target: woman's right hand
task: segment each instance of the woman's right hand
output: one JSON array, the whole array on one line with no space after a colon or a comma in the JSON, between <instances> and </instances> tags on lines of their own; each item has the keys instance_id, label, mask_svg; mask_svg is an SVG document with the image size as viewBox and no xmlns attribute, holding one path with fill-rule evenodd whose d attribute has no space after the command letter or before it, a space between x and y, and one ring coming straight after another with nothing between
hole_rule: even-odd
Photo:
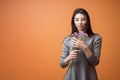
<instances>
[{"instance_id":1,"label":"woman's right hand","mask_svg":"<svg viewBox=\"0 0 120 80\"><path fill-rule=\"evenodd\" d=\"M64 58L64 63L67 64L68 64L69 61L76 58L79 50L74 50L70 52L70 53L66 58L65 60Z\"/></svg>"}]
</instances>

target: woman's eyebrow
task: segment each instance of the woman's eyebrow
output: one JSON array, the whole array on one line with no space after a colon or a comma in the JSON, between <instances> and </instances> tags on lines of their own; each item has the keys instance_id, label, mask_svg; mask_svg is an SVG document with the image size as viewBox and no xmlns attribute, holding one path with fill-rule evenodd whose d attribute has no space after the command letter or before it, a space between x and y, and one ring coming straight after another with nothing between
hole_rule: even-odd
<instances>
[{"instance_id":1,"label":"woman's eyebrow","mask_svg":"<svg viewBox=\"0 0 120 80\"><path fill-rule=\"evenodd\" d=\"M78 19L80 18L76 18L74 19Z\"/></svg>"}]
</instances>

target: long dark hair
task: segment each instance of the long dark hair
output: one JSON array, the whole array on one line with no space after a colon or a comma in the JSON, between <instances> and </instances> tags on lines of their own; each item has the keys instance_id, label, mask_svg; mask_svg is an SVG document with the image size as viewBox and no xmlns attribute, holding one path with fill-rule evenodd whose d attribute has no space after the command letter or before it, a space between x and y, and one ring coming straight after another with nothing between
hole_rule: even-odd
<instances>
[{"instance_id":1,"label":"long dark hair","mask_svg":"<svg viewBox=\"0 0 120 80\"><path fill-rule=\"evenodd\" d=\"M75 15L77 15L79 13L84 15L85 17L86 15L87 21L85 29L84 27L84 32L88 34L89 36L94 34L91 28L90 18L88 13L85 9L81 8L77 8L74 12L72 17L71 24L72 30L71 34L75 32L78 32L78 30L74 23L74 19Z\"/></svg>"}]
</instances>

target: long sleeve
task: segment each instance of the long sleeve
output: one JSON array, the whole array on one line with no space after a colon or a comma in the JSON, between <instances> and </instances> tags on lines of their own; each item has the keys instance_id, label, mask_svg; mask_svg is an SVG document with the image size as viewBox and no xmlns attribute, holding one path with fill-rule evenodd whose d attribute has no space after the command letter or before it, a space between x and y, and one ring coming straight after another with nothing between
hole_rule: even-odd
<instances>
[{"instance_id":1,"label":"long sleeve","mask_svg":"<svg viewBox=\"0 0 120 80\"><path fill-rule=\"evenodd\" d=\"M89 52L85 51L81 48L80 48L76 58L71 61L73 62L66 64L64 63L64 59L68 56L72 47L71 39L70 37L66 37L63 42L63 46L62 53L60 60L60 64L62 68L64 68L68 66L70 63L70 65L65 75L64 79L67 80L98 80L97 75L95 68L95 67L99 62L101 48L102 40L101 36L97 34L90 36L85 42L87 46L87 50L89 50ZM90 53L92 54L90 56L86 56L86 52L87 54Z\"/></svg>"},{"instance_id":2,"label":"long sleeve","mask_svg":"<svg viewBox=\"0 0 120 80\"><path fill-rule=\"evenodd\" d=\"M97 37L96 35L93 43L93 48L92 53L93 53L88 59L89 63L94 66L98 64L99 62L100 55L101 51L102 40L101 36L97 35Z\"/></svg>"},{"instance_id":3,"label":"long sleeve","mask_svg":"<svg viewBox=\"0 0 120 80\"><path fill-rule=\"evenodd\" d=\"M62 50L62 54L60 60L60 64L62 68L64 68L68 66L68 64L66 64L65 65L64 60L69 54L69 42L67 41L71 40L67 37L65 37L63 43Z\"/></svg>"}]
</instances>

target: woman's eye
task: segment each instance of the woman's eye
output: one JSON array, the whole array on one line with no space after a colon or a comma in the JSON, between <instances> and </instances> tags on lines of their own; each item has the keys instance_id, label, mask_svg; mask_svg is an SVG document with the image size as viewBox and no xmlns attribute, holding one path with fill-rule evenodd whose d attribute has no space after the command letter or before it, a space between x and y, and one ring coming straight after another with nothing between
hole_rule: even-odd
<instances>
[{"instance_id":1,"label":"woman's eye","mask_svg":"<svg viewBox=\"0 0 120 80\"><path fill-rule=\"evenodd\" d=\"M75 21L79 21L77 18Z\"/></svg>"},{"instance_id":2,"label":"woman's eye","mask_svg":"<svg viewBox=\"0 0 120 80\"><path fill-rule=\"evenodd\" d=\"M84 21L87 19L83 18L80 20Z\"/></svg>"}]
</instances>

